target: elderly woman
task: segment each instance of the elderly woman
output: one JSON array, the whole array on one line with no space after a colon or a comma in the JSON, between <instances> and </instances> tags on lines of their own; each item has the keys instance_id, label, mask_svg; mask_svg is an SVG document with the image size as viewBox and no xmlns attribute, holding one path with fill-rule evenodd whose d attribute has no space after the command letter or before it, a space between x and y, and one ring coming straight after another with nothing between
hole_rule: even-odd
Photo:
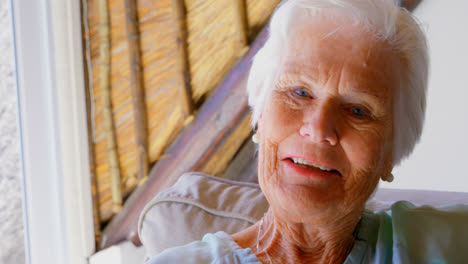
<instances>
[{"instance_id":1,"label":"elderly woman","mask_svg":"<svg viewBox=\"0 0 468 264\"><path fill-rule=\"evenodd\" d=\"M148 263L378 263L404 262L424 263L444 261L440 259L426 259L428 247L416 249L410 242L425 234L407 232L411 227L425 224L415 223L403 213L415 206L405 202L394 205L391 212L375 214L364 210L365 204L376 188L380 180L389 181L393 179L392 168L411 153L421 134L424 116L428 73L428 58L425 38L418 24L408 11L399 7L391 0L288 0L274 12L269 29L269 38L254 60L248 83L249 103L253 110L253 125L259 127L253 140L259 143L258 177L260 185L271 207L261 221L245 230L231 236L221 232L206 235L203 240L184 246L170 249L151 259Z\"/></svg>"}]
</instances>

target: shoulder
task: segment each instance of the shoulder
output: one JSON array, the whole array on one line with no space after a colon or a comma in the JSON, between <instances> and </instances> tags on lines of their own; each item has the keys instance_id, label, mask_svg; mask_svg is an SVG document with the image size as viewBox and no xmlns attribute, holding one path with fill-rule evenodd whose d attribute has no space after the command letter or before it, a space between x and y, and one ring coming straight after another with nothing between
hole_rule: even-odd
<instances>
[{"instance_id":1,"label":"shoulder","mask_svg":"<svg viewBox=\"0 0 468 264\"><path fill-rule=\"evenodd\" d=\"M218 232L215 234L206 234L202 240L193 242L183 246L166 249L158 255L148 260L145 264L176 263L199 264L214 263L219 264L224 263L228 264L261 263L259 262L255 262L256 258L250 249L242 249L231 239L229 235L223 232Z\"/></svg>"},{"instance_id":2,"label":"shoulder","mask_svg":"<svg viewBox=\"0 0 468 264\"><path fill-rule=\"evenodd\" d=\"M368 253L373 256L369 259L378 259L383 261L379 263L425 263L431 260L440 260L449 263L458 263L462 260L468 259L468 250L466 250L466 245L468 241L468 205L457 205L441 207L436 207L424 206L418 207L406 201L401 201L393 204L391 210L387 212L369 213L367 218L371 220L364 223L363 229L369 232L365 236L370 249Z\"/></svg>"},{"instance_id":3,"label":"shoulder","mask_svg":"<svg viewBox=\"0 0 468 264\"><path fill-rule=\"evenodd\" d=\"M438 259L447 261L449 263L458 263L459 261L468 259L468 252L465 247L468 241L468 205L456 205L436 208L428 206L417 207L408 202L403 201L395 203L392 207L391 215L392 219L394 243L394 251L404 263L405 260L423 260Z\"/></svg>"}]
</instances>

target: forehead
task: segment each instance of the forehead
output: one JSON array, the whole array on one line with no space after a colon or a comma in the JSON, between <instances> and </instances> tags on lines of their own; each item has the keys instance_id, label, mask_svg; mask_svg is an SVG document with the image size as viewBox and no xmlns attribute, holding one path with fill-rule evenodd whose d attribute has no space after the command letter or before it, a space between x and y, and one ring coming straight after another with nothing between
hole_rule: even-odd
<instances>
[{"instance_id":1,"label":"forehead","mask_svg":"<svg viewBox=\"0 0 468 264\"><path fill-rule=\"evenodd\" d=\"M312 23L299 23L286 41L282 64L279 73L293 73L297 75L305 75L310 79L319 79L323 81L338 80L353 88L381 89L386 90L393 88L396 80L396 59L389 45L385 42L377 39L357 25L344 21L328 19L319 19Z\"/></svg>"}]
</instances>

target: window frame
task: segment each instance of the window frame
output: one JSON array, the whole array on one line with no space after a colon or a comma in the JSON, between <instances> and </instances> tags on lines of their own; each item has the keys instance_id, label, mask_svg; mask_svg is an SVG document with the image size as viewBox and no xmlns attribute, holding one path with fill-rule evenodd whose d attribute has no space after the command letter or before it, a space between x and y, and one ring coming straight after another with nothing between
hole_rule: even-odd
<instances>
[{"instance_id":1,"label":"window frame","mask_svg":"<svg viewBox=\"0 0 468 264\"><path fill-rule=\"evenodd\" d=\"M88 259L95 251L88 143L81 26L80 0L10 0L12 18L18 102L18 119L21 153L21 162L23 193L23 207L25 234L25 251L26 263L88 263Z\"/></svg>"}]
</instances>

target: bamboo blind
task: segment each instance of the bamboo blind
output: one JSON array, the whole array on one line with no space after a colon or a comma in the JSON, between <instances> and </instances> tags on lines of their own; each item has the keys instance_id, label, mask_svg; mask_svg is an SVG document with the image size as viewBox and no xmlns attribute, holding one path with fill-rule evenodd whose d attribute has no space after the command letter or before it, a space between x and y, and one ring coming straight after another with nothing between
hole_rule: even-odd
<instances>
[{"instance_id":1,"label":"bamboo blind","mask_svg":"<svg viewBox=\"0 0 468 264\"><path fill-rule=\"evenodd\" d=\"M110 64L106 66L103 62L102 30L104 28L99 4L103 5L102 0L84 0L87 6L87 21L89 31L84 34L90 45L90 106L91 145L94 160L96 181L93 187L97 190L93 198L97 200L99 220L103 223L109 220L117 211L113 201L110 160L108 138L109 132L105 124L105 113L110 110L113 130L115 140L121 191L124 199L140 182L138 160L141 152L138 147L137 140L135 96L131 89L135 86L135 69L130 62L133 55L138 54L141 73L137 74L141 80L143 106L141 111L146 112L144 119L146 130L141 133L147 140L148 167L164 157L163 152L190 120L204 100L217 85L239 57L247 50L248 40L264 26L279 0L188 0L184 1L172 0L133 0L136 8L136 24L134 28L138 34L137 53L128 35L128 4L131 0L103 0L107 4L110 45L108 49ZM209 161L203 171L221 175L232 157L249 133L248 120L243 120L240 130L235 133L235 138L221 146L219 152L228 156ZM106 108L105 91L102 77L106 67L109 67L110 108Z\"/></svg>"}]
</instances>

